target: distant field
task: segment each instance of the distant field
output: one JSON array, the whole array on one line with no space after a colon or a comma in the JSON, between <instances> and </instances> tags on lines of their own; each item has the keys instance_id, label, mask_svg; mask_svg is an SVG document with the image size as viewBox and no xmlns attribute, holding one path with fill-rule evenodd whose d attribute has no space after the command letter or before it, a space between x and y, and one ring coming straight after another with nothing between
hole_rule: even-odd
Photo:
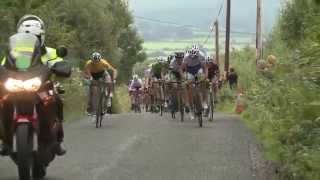
<instances>
[{"instance_id":1,"label":"distant field","mask_svg":"<svg viewBox=\"0 0 320 180\"><path fill-rule=\"evenodd\" d=\"M184 51L193 44L196 44L203 45L203 48L207 51L213 51L215 47L214 46L214 40L211 36L205 45L203 42L208 38L205 36L202 37L199 37L195 38L180 40L165 39L161 41L146 41L143 46L149 57L158 56L161 54L162 56L166 54L170 54L176 51ZM253 45L254 43L254 39L250 36L239 36L233 35L231 38L231 48L235 48L237 49L242 48L249 45ZM225 40L223 36L221 36L220 39L220 48L223 53L224 48L224 44Z\"/></svg>"}]
</instances>

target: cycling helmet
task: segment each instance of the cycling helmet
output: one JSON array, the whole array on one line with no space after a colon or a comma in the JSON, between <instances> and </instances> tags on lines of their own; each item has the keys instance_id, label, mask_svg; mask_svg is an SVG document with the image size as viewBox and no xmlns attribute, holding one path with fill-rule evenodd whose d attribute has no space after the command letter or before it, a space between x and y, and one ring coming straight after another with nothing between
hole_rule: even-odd
<instances>
[{"instance_id":1,"label":"cycling helmet","mask_svg":"<svg viewBox=\"0 0 320 180\"><path fill-rule=\"evenodd\" d=\"M214 58L213 58L210 56L209 55L206 59L206 62L209 63L213 63L214 62Z\"/></svg>"},{"instance_id":2,"label":"cycling helmet","mask_svg":"<svg viewBox=\"0 0 320 180\"><path fill-rule=\"evenodd\" d=\"M30 33L36 36L40 39L41 46L45 45L44 44L45 38L45 26L43 20L38 17L34 15L25 15L18 21L17 26L17 32L20 33Z\"/></svg>"},{"instance_id":3,"label":"cycling helmet","mask_svg":"<svg viewBox=\"0 0 320 180\"><path fill-rule=\"evenodd\" d=\"M95 52L91 55L93 56L91 57L93 62L99 62L102 58L101 54L97 52Z\"/></svg>"},{"instance_id":4,"label":"cycling helmet","mask_svg":"<svg viewBox=\"0 0 320 180\"><path fill-rule=\"evenodd\" d=\"M169 55L167 59L169 62L176 56L173 55Z\"/></svg>"},{"instance_id":5,"label":"cycling helmet","mask_svg":"<svg viewBox=\"0 0 320 180\"><path fill-rule=\"evenodd\" d=\"M136 74L133 75L133 80L138 80L139 78L140 77Z\"/></svg>"},{"instance_id":6,"label":"cycling helmet","mask_svg":"<svg viewBox=\"0 0 320 180\"><path fill-rule=\"evenodd\" d=\"M190 55L198 55L200 51L199 47L197 45L193 45L190 53L192 54Z\"/></svg>"},{"instance_id":7,"label":"cycling helmet","mask_svg":"<svg viewBox=\"0 0 320 180\"><path fill-rule=\"evenodd\" d=\"M157 58L157 62L160 63L164 63L165 61L162 57L158 57L160 58Z\"/></svg>"},{"instance_id":8,"label":"cycling helmet","mask_svg":"<svg viewBox=\"0 0 320 180\"><path fill-rule=\"evenodd\" d=\"M179 59L184 58L185 54L184 52L176 52L175 54L175 58Z\"/></svg>"}]
</instances>

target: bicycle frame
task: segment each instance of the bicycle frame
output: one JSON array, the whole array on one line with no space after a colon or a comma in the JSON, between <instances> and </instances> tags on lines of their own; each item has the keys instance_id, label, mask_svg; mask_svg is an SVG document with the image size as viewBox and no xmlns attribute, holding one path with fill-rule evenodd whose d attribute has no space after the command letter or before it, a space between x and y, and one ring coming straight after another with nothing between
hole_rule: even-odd
<instances>
[{"instance_id":1,"label":"bicycle frame","mask_svg":"<svg viewBox=\"0 0 320 180\"><path fill-rule=\"evenodd\" d=\"M214 92L214 88L215 84L211 82L210 83L209 98L210 115L209 120L210 121L212 122L214 117L212 116L214 116L215 102L215 98L213 94Z\"/></svg>"},{"instance_id":2,"label":"bicycle frame","mask_svg":"<svg viewBox=\"0 0 320 180\"><path fill-rule=\"evenodd\" d=\"M133 90L134 102L134 110L137 114L139 112L140 114L141 110L141 97L142 91L138 89L137 88L134 92Z\"/></svg>"},{"instance_id":3,"label":"bicycle frame","mask_svg":"<svg viewBox=\"0 0 320 180\"><path fill-rule=\"evenodd\" d=\"M96 128L98 128L102 126L103 115L104 116L106 112L106 105L108 98L106 94L107 86L108 85L106 82L98 80L92 80L91 82L90 89L91 93L90 91L91 99L92 107L95 107L94 110L96 113ZM96 91L97 92L95 95L93 91L92 93L94 87L97 88ZM93 97L97 99L93 99L92 99ZM95 102L93 101L95 100Z\"/></svg>"},{"instance_id":4,"label":"bicycle frame","mask_svg":"<svg viewBox=\"0 0 320 180\"><path fill-rule=\"evenodd\" d=\"M203 123L202 112L203 111L201 99L201 90L199 86L200 86L201 82L196 79L194 80L196 81L192 82L193 94L193 107L195 116L198 118L199 127L203 127Z\"/></svg>"},{"instance_id":5,"label":"bicycle frame","mask_svg":"<svg viewBox=\"0 0 320 180\"><path fill-rule=\"evenodd\" d=\"M184 120L184 109L183 94L183 90L182 83L185 81L171 81L169 82L166 83L172 85L177 85L170 88L172 88L171 96L171 100L173 100L174 97L178 98L177 101L178 111L180 111L181 118L181 122L185 121ZM175 119L175 113L176 113L173 109L172 111L172 118Z\"/></svg>"},{"instance_id":6,"label":"bicycle frame","mask_svg":"<svg viewBox=\"0 0 320 180\"><path fill-rule=\"evenodd\" d=\"M152 83L152 88L154 93L154 84L159 84L159 89L156 89L161 92L156 92L156 95L153 96L156 96L152 103L153 105L157 105L160 106L160 116L163 116L164 107L165 97L165 88L163 87L165 82L166 81L161 80L153 82ZM158 94L161 97L157 97Z\"/></svg>"}]
</instances>

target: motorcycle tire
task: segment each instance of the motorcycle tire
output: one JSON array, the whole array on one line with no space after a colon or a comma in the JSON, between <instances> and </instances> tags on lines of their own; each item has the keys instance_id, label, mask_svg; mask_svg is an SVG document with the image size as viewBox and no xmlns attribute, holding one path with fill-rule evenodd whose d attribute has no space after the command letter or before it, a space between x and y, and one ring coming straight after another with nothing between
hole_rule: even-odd
<instances>
[{"instance_id":1,"label":"motorcycle tire","mask_svg":"<svg viewBox=\"0 0 320 180\"><path fill-rule=\"evenodd\" d=\"M29 124L22 124L18 125L16 130L17 146L17 162L19 177L20 180L30 180L31 178L31 171L33 159L33 152L32 154L33 144L32 137Z\"/></svg>"},{"instance_id":2,"label":"motorcycle tire","mask_svg":"<svg viewBox=\"0 0 320 180\"><path fill-rule=\"evenodd\" d=\"M32 172L33 178L37 179L41 179L45 177L46 175L46 167L43 166L38 164L35 162L33 167Z\"/></svg>"}]
</instances>

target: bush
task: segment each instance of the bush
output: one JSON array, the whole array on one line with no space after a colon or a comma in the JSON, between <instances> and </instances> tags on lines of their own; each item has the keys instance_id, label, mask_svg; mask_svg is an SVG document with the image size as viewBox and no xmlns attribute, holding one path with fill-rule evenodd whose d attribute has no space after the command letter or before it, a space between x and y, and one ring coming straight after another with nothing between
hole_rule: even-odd
<instances>
[{"instance_id":1,"label":"bush","mask_svg":"<svg viewBox=\"0 0 320 180\"><path fill-rule=\"evenodd\" d=\"M319 69L320 65L320 45L312 41L305 41L303 48L299 48L299 51L286 49L283 41L275 38L280 37L274 32L273 39L268 41L274 45L268 45L267 52L272 52L278 57L278 65L272 70L265 72L256 72L255 63L255 56L250 49L233 52L232 57L232 64L239 75L239 89L245 90L247 108L243 116L246 123L255 134L259 142L263 145L266 158L279 164L279 169L282 179L299 180L314 180L320 178L320 86L320 73ZM220 94L221 103L218 108L228 112L234 107L234 93L228 88L223 88ZM273 50L276 46L277 50Z\"/></svg>"},{"instance_id":2,"label":"bush","mask_svg":"<svg viewBox=\"0 0 320 180\"><path fill-rule=\"evenodd\" d=\"M65 120L67 121L74 120L80 118L81 118L85 115L87 103L87 98L85 88L82 84L82 82L80 78L80 70L78 69L74 69L72 75L71 79L67 79L62 82L66 91L66 95L63 95L64 103L64 108Z\"/></svg>"},{"instance_id":3,"label":"bush","mask_svg":"<svg viewBox=\"0 0 320 180\"><path fill-rule=\"evenodd\" d=\"M130 112L131 107L131 103L130 98L128 92L128 86L124 84L121 85L116 87L116 91L113 107L114 107L113 112L118 113L123 113Z\"/></svg>"}]
</instances>

